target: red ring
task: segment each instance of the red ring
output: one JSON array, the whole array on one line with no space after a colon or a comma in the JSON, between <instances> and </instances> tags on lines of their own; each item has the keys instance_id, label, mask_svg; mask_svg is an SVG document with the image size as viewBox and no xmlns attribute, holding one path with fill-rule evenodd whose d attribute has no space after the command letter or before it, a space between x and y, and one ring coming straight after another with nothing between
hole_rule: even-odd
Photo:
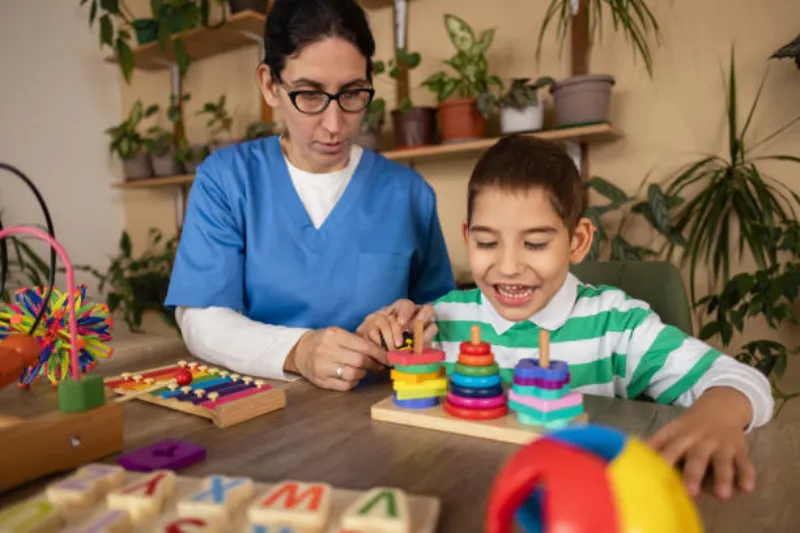
<instances>
[{"instance_id":1,"label":"red ring","mask_svg":"<svg viewBox=\"0 0 800 533\"><path fill-rule=\"evenodd\" d=\"M460 353L458 359L460 363L469 366L489 366L495 363L495 360L493 354L483 355L472 355Z\"/></svg>"},{"instance_id":2,"label":"red ring","mask_svg":"<svg viewBox=\"0 0 800 533\"><path fill-rule=\"evenodd\" d=\"M486 342L481 342L476 345L469 342L460 342L460 352L469 355L486 355L491 353L491 345Z\"/></svg>"},{"instance_id":3,"label":"red ring","mask_svg":"<svg viewBox=\"0 0 800 533\"><path fill-rule=\"evenodd\" d=\"M499 407L488 409L474 409L457 407L452 405L446 398L443 403L444 408L447 413L454 417L473 420L485 420L499 418L508 414L508 406L504 405Z\"/></svg>"}]
</instances>

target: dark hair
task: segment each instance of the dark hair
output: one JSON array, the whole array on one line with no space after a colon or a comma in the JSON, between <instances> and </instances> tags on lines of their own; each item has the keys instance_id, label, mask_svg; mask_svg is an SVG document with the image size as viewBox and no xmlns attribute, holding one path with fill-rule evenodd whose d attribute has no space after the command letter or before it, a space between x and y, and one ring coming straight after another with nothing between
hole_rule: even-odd
<instances>
[{"instance_id":1,"label":"dark hair","mask_svg":"<svg viewBox=\"0 0 800 533\"><path fill-rule=\"evenodd\" d=\"M476 197L485 187L498 187L502 189L514 191L525 191L538 187L544 188L548 193L553 206L570 232L574 230L581 216L583 208L583 185L578 171L572 160L562 148L556 144L529 136L515 135L502 138L489 149L478 161L473 171L468 184L467 223L471 223L472 214Z\"/></svg>"},{"instance_id":2,"label":"dark hair","mask_svg":"<svg viewBox=\"0 0 800 533\"><path fill-rule=\"evenodd\" d=\"M300 52L308 45L328 37L338 37L349 41L363 54L367 61L366 78L372 80L372 57L375 52L375 42L364 9L354 0L275 0L270 9L264 31L264 63L269 66L274 80L278 80L286 64L287 59Z\"/></svg>"}]
</instances>

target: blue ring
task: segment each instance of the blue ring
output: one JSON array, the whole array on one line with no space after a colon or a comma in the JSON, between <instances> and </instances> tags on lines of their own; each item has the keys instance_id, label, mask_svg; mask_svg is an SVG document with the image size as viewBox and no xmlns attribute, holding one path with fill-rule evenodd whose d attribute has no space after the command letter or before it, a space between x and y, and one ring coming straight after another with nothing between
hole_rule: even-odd
<instances>
[{"instance_id":1,"label":"blue ring","mask_svg":"<svg viewBox=\"0 0 800 533\"><path fill-rule=\"evenodd\" d=\"M502 386L498 386L482 388L476 388L462 387L452 383L449 386L449 391L457 396L468 398L478 398L495 397L505 393Z\"/></svg>"},{"instance_id":2,"label":"blue ring","mask_svg":"<svg viewBox=\"0 0 800 533\"><path fill-rule=\"evenodd\" d=\"M463 387L472 388L484 388L501 385L501 379L499 375L481 376L467 376L454 372L450 375L450 379L453 384Z\"/></svg>"}]
</instances>

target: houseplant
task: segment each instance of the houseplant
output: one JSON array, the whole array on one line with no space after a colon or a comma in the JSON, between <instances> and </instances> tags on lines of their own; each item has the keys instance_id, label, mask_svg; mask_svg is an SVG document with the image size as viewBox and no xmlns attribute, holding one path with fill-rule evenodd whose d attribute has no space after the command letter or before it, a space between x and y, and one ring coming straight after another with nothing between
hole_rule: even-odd
<instances>
[{"instance_id":1,"label":"houseplant","mask_svg":"<svg viewBox=\"0 0 800 533\"><path fill-rule=\"evenodd\" d=\"M145 143L150 154L153 167L153 173L155 177L172 176L183 174L184 170L177 152L178 144L173 133L160 126L156 125L150 127L147 131L147 136Z\"/></svg>"},{"instance_id":2,"label":"houseplant","mask_svg":"<svg viewBox=\"0 0 800 533\"><path fill-rule=\"evenodd\" d=\"M255 121L248 124L245 131L245 140L253 140L270 136L275 133L276 123L269 121Z\"/></svg>"},{"instance_id":3,"label":"houseplant","mask_svg":"<svg viewBox=\"0 0 800 533\"><path fill-rule=\"evenodd\" d=\"M146 139L139 133L138 129L142 120L155 114L158 110L158 105L151 105L145 109L140 99L135 101L127 118L117 125L105 130L105 133L111 137L109 147L110 153L116 153L123 163L125 179L138 179L151 177L153 173L151 157L146 147Z\"/></svg>"},{"instance_id":4,"label":"houseplant","mask_svg":"<svg viewBox=\"0 0 800 533\"><path fill-rule=\"evenodd\" d=\"M800 69L800 33L792 41L783 46L772 54L769 58L774 59L781 59L786 58L793 59L798 69Z\"/></svg>"},{"instance_id":5,"label":"houseplant","mask_svg":"<svg viewBox=\"0 0 800 533\"><path fill-rule=\"evenodd\" d=\"M361 126L360 134L357 140L358 145L374 151L378 151L381 143L381 132L384 121L386 102L384 98L374 98L370 103L366 110Z\"/></svg>"},{"instance_id":6,"label":"houseplant","mask_svg":"<svg viewBox=\"0 0 800 533\"><path fill-rule=\"evenodd\" d=\"M509 89L499 100L501 133L528 132L537 131L542 129L544 110L538 95L539 89L554 84L555 80L550 77L544 76L539 78L533 83L528 84L529 78L517 78L513 79Z\"/></svg>"},{"instance_id":7,"label":"houseplant","mask_svg":"<svg viewBox=\"0 0 800 533\"><path fill-rule=\"evenodd\" d=\"M557 126L562 126L608 121L611 91L615 81L612 76L605 74L588 74L588 55L598 36L605 16L611 20L615 31L621 32L626 41L632 44L635 55L641 56L648 72L652 77L652 57L649 40L651 31L655 39L660 39L658 23L644 0L630 0L623 2L615 0L550 0L540 28L536 54L539 58L544 35L551 22L555 21L557 25L557 36L562 48L573 24L580 23L574 30L586 33L587 48L585 57L576 57L579 64L575 75L558 82L551 87L556 111Z\"/></svg>"},{"instance_id":8,"label":"houseplant","mask_svg":"<svg viewBox=\"0 0 800 533\"><path fill-rule=\"evenodd\" d=\"M691 198L676 211L674 226L685 235L689 244L681 258L682 263L689 266L691 299L696 304L696 276L699 268L709 268L712 278L711 293L731 279L732 247L738 245L740 259L746 253L752 256L759 268L766 268L776 262L774 249L760 237L759 226L776 227L796 218L796 206L800 205L800 197L790 188L767 175L760 167L762 162L771 161L792 164L800 163L800 157L788 154L755 155L755 151L764 144L800 121L800 116L791 119L782 127L756 141L749 138L748 132L759 101L765 78L764 76L742 127L738 111L734 51L731 55L726 104L727 149L725 154L708 154L688 163L667 178L667 193L675 194L691 193Z\"/></svg>"},{"instance_id":9,"label":"houseplant","mask_svg":"<svg viewBox=\"0 0 800 533\"><path fill-rule=\"evenodd\" d=\"M228 112L226 106L226 95L222 94L216 102L210 101L205 103L200 111L195 112L197 116L205 115L209 116L206 125L210 132L210 136L209 149L212 151L235 143L232 133L233 119ZM226 137L224 140L219 137L224 134Z\"/></svg>"},{"instance_id":10,"label":"houseplant","mask_svg":"<svg viewBox=\"0 0 800 533\"><path fill-rule=\"evenodd\" d=\"M444 20L449 39L456 49L456 54L443 62L456 72L453 77L442 71L436 72L423 81L423 85L433 92L437 97L440 134L442 142L446 142L484 137L486 133L486 122L496 107L497 97L491 92L492 86L502 91L503 85L499 77L488 74L488 63L485 55L492 43L494 35L494 29L485 30L476 38L472 28L460 18L451 14L444 14Z\"/></svg>"},{"instance_id":11,"label":"houseplant","mask_svg":"<svg viewBox=\"0 0 800 533\"><path fill-rule=\"evenodd\" d=\"M395 108L391 112L394 142L395 149L400 149L431 145L435 143L436 125L436 108L429 106L416 106L408 95L397 103ZM400 47L396 52L396 57L388 61L388 74L391 79L397 80L403 66L408 73L418 67L421 62L421 55L417 52L412 52Z\"/></svg>"}]
</instances>

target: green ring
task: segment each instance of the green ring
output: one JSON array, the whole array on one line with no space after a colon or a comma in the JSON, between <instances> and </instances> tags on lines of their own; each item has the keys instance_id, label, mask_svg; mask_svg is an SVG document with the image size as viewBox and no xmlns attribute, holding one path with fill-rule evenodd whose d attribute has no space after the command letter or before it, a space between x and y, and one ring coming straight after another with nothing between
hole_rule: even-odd
<instances>
[{"instance_id":1,"label":"green ring","mask_svg":"<svg viewBox=\"0 0 800 533\"><path fill-rule=\"evenodd\" d=\"M455 372L462 375L469 376L478 376L478 377L495 375L499 373L499 366L495 363L485 366L473 366L456 363L455 366Z\"/></svg>"},{"instance_id":2,"label":"green ring","mask_svg":"<svg viewBox=\"0 0 800 533\"><path fill-rule=\"evenodd\" d=\"M441 363L430 363L432 364L412 365L396 365L393 367L396 371L412 374L426 374L435 372L439 372L441 368Z\"/></svg>"}]
</instances>

